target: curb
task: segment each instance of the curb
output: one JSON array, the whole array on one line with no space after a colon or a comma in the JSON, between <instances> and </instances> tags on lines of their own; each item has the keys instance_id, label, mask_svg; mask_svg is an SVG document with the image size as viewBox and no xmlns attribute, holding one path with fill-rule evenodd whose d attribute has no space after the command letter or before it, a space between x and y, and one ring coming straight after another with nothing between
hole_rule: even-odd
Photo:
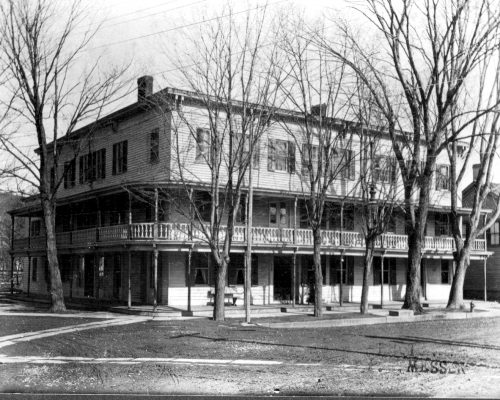
<instances>
[{"instance_id":1,"label":"curb","mask_svg":"<svg viewBox=\"0 0 500 400\"><path fill-rule=\"evenodd\" d=\"M397 323L420 322L439 320L452 320L478 318L491 318L500 317L500 311L477 310L477 313L454 312L446 313L442 312L437 314L402 316L385 316L370 318L336 319L331 320L309 321L294 322L272 323L257 323L256 325L268 328L283 329L323 328L368 325Z\"/></svg>"}]
</instances>

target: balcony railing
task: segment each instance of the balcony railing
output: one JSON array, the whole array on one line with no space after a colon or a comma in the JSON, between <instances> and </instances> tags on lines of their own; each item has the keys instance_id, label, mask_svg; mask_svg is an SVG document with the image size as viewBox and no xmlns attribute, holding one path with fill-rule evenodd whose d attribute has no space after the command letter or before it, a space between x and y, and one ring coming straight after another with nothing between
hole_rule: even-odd
<instances>
[{"instance_id":1,"label":"balcony railing","mask_svg":"<svg viewBox=\"0 0 500 400\"><path fill-rule=\"evenodd\" d=\"M135 223L128 225L119 225L94 228L58 233L56 237L58 246L91 246L102 243L133 241L139 242L143 241L172 242L202 242L207 240L205 232L209 233L208 225L202 227L184 223L168 223L162 222L157 224L149 222L147 223ZM252 227L252 240L255 245L300 246L313 246L313 235L311 229L299 229L267 227ZM362 234L358 232L323 230L321 234L321 242L323 247L338 247L358 249L364 248L365 242ZM392 250L408 250L408 240L406 235L387 233L382 235L375 243L377 248ZM445 236L434 237L426 236L424 242L424 250L452 252L455 247L453 238ZM33 249L43 249L45 245L45 238L40 236L29 238L14 239L14 250ZM241 244L246 242L246 227L237 225L234 229L233 243ZM472 250L478 252L486 252L486 243L484 239L478 239L473 243ZM220 240L224 240L227 230L223 226L218 233Z\"/></svg>"}]
</instances>

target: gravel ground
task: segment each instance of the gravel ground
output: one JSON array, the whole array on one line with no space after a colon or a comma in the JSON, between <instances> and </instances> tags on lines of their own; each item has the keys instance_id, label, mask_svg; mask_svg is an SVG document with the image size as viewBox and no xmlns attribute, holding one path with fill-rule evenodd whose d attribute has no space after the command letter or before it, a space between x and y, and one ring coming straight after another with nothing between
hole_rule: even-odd
<instances>
[{"instance_id":1,"label":"gravel ground","mask_svg":"<svg viewBox=\"0 0 500 400\"><path fill-rule=\"evenodd\" d=\"M272 329L256 326L242 326L237 319L221 323L203 319L146 322L65 334L2 348L2 354L15 356L148 357L172 357L187 358L276 360L286 362L280 366L248 366L182 365L151 363L138 365L84 364L51 365L33 364L0 365L0 375L5 377L0 386L1 391L48 392L163 393L258 394L292 394L391 395L500 397L500 318L480 318L471 320L445 320L426 322L315 329ZM415 357L418 363L443 362L450 366L462 365L462 372L449 368L443 373L408 371L410 357ZM315 366L296 365L299 363L320 363Z\"/></svg>"}]
</instances>

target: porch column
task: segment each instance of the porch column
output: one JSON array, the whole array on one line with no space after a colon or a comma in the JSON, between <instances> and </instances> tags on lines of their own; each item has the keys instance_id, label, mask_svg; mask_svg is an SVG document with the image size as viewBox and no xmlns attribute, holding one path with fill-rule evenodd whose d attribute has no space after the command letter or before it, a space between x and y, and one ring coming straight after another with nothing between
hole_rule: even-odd
<instances>
[{"instance_id":1,"label":"porch column","mask_svg":"<svg viewBox=\"0 0 500 400\"><path fill-rule=\"evenodd\" d=\"M15 250L14 249L14 230L15 218L13 214L11 214L11 251ZM13 295L14 287L14 257L12 254L11 256L11 295Z\"/></svg>"},{"instance_id":2,"label":"porch column","mask_svg":"<svg viewBox=\"0 0 500 400\"><path fill-rule=\"evenodd\" d=\"M339 294L339 306L343 306L343 267L345 254L345 250L343 250L341 254L340 261L340 275Z\"/></svg>"},{"instance_id":3,"label":"porch column","mask_svg":"<svg viewBox=\"0 0 500 400\"><path fill-rule=\"evenodd\" d=\"M158 190L156 187L154 190L154 228L153 237L155 241L158 237L158 233L159 227L158 228L159 216L159 197Z\"/></svg>"},{"instance_id":4,"label":"porch column","mask_svg":"<svg viewBox=\"0 0 500 400\"><path fill-rule=\"evenodd\" d=\"M132 201L131 197L130 192L127 192L128 196L128 239L130 240L132 237L131 233L132 227Z\"/></svg>"},{"instance_id":5,"label":"porch column","mask_svg":"<svg viewBox=\"0 0 500 400\"><path fill-rule=\"evenodd\" d=\"M128 254L128 270L127 283L128 297L127 301L128 307L130 310L132 301L131 290L131 252L129 249Z\"/></svg>"},{"instance_id":6,"label":"porch column","mask_svg":"<svg viewBox=\"0 0 500 400\"><path fill-rule=\"evenodd\" d=\"M296 277L297 273L296 265L297 249L297 207L298 200L297 196L295 196L294 203L294 227L293 236L295 247L294 246L293 259L293 265L292 286L293 284L292 291L292 307L295 307L296 303L296 285L297 281Z\"/></svg>"},{"instance_id":7,"label":"porch column","mask_svg":"<svg viewBox=\"0 0 500 400\"><path fill-rule=\"evenodd\" d=\"M158 250L155 245L155 247L153 252L154 256L154 264L153 266L154 270L153 274L155 275L153 277L154 281L154 294L153 305L156 310L157 305L158 281Z\"/></svg>"},{"instance_id":8,"label":"porch column","mask_svg":"<svg viewBox=\"0 0 500 400\"><path fill-rule=\"evenodd\" d=\"M191 271L192 251L193 245L191 244L188 251L187 273L187 277L188 295L187 313L192 313L191 306Z\"/></svg>"},{"instance_id":9,"label":"porch column","mask_svg":"<svg viewBox=\"0 0 500 400\"><path fill-rule=\"evenodd\" d=\"M381 301L380 303L382 309L384 305L384 265L385 255L385 251L383 251L381 257L381 278L380 276L381 282Z\"/></svg>"},{"instance_id":10,"label":"porch column","mask_svg":"<svg viewBox=\"0 0 500 400\"><path fill-rule=\"evenodd\" d=\"M487 299L487 258L485 257L483 262L484 268L483 266L484 284L484 300L486 303Z\"/></svg>"},{"instance_id":11,"label":"porch column","mask_svg":"<svg viewBox=\"0 0 500 400\"><path fill-rule=\"evenodd\" d=\"M99 234L99 229L101 226L101 213L100 206L99 197L96 197L95 200L96 200L97 212L97 218L96 237L96 242L98 242L100 241Z\"/></svg>"}]
</instances>

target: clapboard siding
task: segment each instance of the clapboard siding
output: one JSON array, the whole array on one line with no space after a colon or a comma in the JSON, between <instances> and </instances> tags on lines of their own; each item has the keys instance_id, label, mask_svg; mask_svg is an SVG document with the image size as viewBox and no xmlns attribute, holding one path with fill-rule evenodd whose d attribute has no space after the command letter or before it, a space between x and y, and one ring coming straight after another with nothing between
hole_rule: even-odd
<instances>
[{"instance_id":1,"label":"clapboard siding","mask_svg":"<svg viewBox=\"0 0 500 400\"><path fill-rule=\"evenodd\" d=\"M86 192L91 189L99 189L131 181L135 182L152 181L165 181L169 179L170 150L169 115L160 116L152 110L119 122L116 133L111 127L99 128L91 137L87 137L81 140L76 161L75 187L66 189L61 185L58 194L59 198ZM90 183L79 184L79 157L98 150L106 148L106 178ZM127 172L116 175L112 175L113 149L113 144L121 142L128 140L128 149ZM150 163L150 133L155 129L159 129L159 163ZM75 151L66 146L62 150L59 166L60 174L64 168L64 162L69 161L74 157Z\"/></svg>"}]
</instances>

